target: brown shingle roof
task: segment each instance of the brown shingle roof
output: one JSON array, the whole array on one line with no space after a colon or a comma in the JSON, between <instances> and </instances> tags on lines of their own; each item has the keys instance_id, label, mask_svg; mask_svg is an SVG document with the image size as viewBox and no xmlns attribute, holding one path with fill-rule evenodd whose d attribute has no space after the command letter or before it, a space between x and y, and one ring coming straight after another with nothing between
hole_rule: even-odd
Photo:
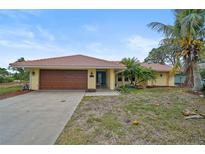
<instances>
[{"instance_id":1,"label":"brown shingle roof","mask_svg":"<svg viewBox=\"0 0 205 154\"><path fill-rule=\"evenodd\" d=\"M148 68L150 68L156 71L161 72L170 72L172 69L172 67L167 65L157 64L152 63L154 64L142 63L141 62L141 66Z\"/></svg>"},{"instance_id":2,"label":"brown shingle roof","mask_svg":"<svg viewBox=\"0 0 205 154\"><path fill-rule=\"evenodd\" d=\"M83 55L73 55L71 56L59 57L43 59L35 60L30 60L22 62L17 62L10 64L11 66L16 67L35 68L102 68L100 69L107 68L112 68L121 69L125 68L124 65L121 64L116 62L100 59Z\"/></svg>"}]
</instances>

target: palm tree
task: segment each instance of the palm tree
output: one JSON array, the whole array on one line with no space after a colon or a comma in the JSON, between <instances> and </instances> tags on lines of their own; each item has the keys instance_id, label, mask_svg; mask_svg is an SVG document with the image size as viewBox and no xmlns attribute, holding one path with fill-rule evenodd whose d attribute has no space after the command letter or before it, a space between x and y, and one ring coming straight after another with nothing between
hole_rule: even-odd
<instances>
[{"instance_id":1,"label":"palm tree","mask_svg":"<svg viewBox=\"0 0 205 154\"><path fill-rule=\"evenodd\" d=\"M128 78L132 85L133 83L133 78L134 78L136 73L136 69L137 69L139 65L139 61L134 57L132 58L123 58L121 61L121 63L125 65L126 67L127 68L123 71L123 75Z\"/></svg>"},{"instance_id":2,"label":"palm tree","mask_svg":"<svg viewBox=\"0 0 205 154\"><path fill-rule=\"evenodd\" d=\"M131 85L135 85L136 87L139 83L149 80L154 80L156 78L155 73L153 70L146 68L145 68L141 66L139 61L134 57L132 58L123 58L120 62L126 66L126 69L122 71L123 75L129 79ZM135 79L133 82L133 78Z\"/></svg>"},{"instance_id":3,"label":"palm tree","mask_svg":"<svg viewBox=\"0 0 205 154\"><path fill-rule=\"evenodd\" d=\"M165 36L166 43L171 45L175 44L180 46L180 50L176 52L177 58L177 59L182 61L183 63L183 69L187 76L186 81L187 86L192 87L194 91L195 90L200 90L202 87L201 81L201 77L199 72L198 63L199 62L201 53L205 51L203 50L202 50L204 46L204 40L203 42L205 31L204 23L205 19L205 10L199 10L193 9L189 10L175 10L175 21L174 25L168 25L161 23L157 22L153 22L147 25L158 32L162 32ZM177 65L180 62L176 62ZM177 68L176 66L173 68Z\"/></svg>"}]
</instances>

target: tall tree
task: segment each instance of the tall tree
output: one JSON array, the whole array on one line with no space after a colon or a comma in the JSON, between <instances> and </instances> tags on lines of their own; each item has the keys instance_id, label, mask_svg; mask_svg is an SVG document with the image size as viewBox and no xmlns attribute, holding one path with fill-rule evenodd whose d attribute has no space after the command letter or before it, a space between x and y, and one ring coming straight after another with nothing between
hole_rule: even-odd
<instances>
[{"instance_id":1,"label":"tall tree","mask_svg":"<svg viewBox=\"0 0 205 154\"><path fill-rule=\"evenodd\" d=\"M8 67L14 71L16 71L23 74L25 71L23 68L18 68ZM21 62L25 61L24 57L20 57L19 60L18 58L16 62Z\"/></svg>"},{"instance_id":2,"label":"tall tree","mask_svg":"<svg viewBox=\"0 0 205 154\"><path fill-rule=\"evenodd\" d=\"M3 68L0 68L0 76L5 76L9 75L9 71L8 73L7 69Z\"/></svg>"},{"instance_id":3,"label":"tall tree","mask_svg":"<svg viewBox=\"0 0 205 154\"><path fill-rule=\"evenodd\" d=\"M204 39L205 29L204 25L205 17L205 10L201 10L192 9L188 10L176 10L174 11L175 15L175 21L174 25L168 25L158 22L153 22L147 25L158 32L162 32L165 36L166 39L169 40L167 44L172 45L176 45L180 46L180 50L176 52L177 59L178 61L181 59L183 63L183 69L186 74L187 78L186 79L186 83L188 86L193 88L193 90L199 90L202 88L200 72L199 71L198 63L200 59L201 54L205 51L203 50L204 44ZM177 69L177 66L173 68Z\"/></svg>"},{"instance_id":4,"label":"tall tree","mask_svg":"<svg viewBox=\"0 0 205 154\"><path fill-rule=\"evenodd\" d=\"M29 80L29 71L26 70L22 68L17 68L9 67L9 69L13 70L15 72L14 77L15 79L20 80L27 80L25 81ZM22 57L20 58L15 62L21 62L26 60Z\"/></svg>"},{"instance_id":5,"label":"tall tree","mask_svg":"<svg viewBox=\"0 0 205 154\"><path fill-rule=\"evenodd\" d=\"M171 45L161 44L161 46L157 48L153 48L149 53L148 57L145 58L144 61L150 63L157 63L162 64L175 65L176 61L176 52L178 49L178 47L174 45Z\"/></svg>"}]
</instances>

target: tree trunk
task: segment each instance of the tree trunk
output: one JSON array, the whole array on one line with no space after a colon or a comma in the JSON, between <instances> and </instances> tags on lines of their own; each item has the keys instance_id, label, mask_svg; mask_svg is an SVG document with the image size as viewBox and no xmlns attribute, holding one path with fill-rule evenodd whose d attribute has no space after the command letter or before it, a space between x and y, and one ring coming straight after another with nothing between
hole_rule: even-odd
<instances>
[{"instance_id":1,"label":"tree trunk","mask_svg":"<svg viewBox=\"0 0 205 154\"><path fill-rule=\"evenodd\" d=\"M199 65L195 62L193 65L193 77L194 85L192 90L195 91L200 91L202 88L202 84L201 80L202 82L199 68Z\"/></svg>"},{"instance_id":2,"label":"tree trunk","mask_svg":"<svg viewBox=\"0 0 205 154\"><path fill-rule=\"evenodd\" d=\"M130 85L133 85L132 77L129 77L130 83Z\"/></svg>"},{"instance_id":3,"label":"tree trunk","mask_svg":"<svg viewBox=\"0 0 205 154\"><path fill-rule=\"evenodd\" d=\"M186 68L185 72L186 76L185 85L190 88L193 88L194 84L193 79L193 70L191 65L190 65Z\"/></svg>"}]
</instances>

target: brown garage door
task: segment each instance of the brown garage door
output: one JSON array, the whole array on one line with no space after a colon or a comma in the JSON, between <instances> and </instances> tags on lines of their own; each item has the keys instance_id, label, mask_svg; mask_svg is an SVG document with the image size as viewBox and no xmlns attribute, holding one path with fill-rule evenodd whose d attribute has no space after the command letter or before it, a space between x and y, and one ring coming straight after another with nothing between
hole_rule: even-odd
<instances>
[{"instance_id":1,"label":"brown garage door","mask_svg":"<svg viewBox=\"0 0 205 154\"><path fill-rule=\"evenodd\" d=\"M87 89L87 71L81 70L41 70L40 73L40 89Z\"/></svg>"}]
</instances>

